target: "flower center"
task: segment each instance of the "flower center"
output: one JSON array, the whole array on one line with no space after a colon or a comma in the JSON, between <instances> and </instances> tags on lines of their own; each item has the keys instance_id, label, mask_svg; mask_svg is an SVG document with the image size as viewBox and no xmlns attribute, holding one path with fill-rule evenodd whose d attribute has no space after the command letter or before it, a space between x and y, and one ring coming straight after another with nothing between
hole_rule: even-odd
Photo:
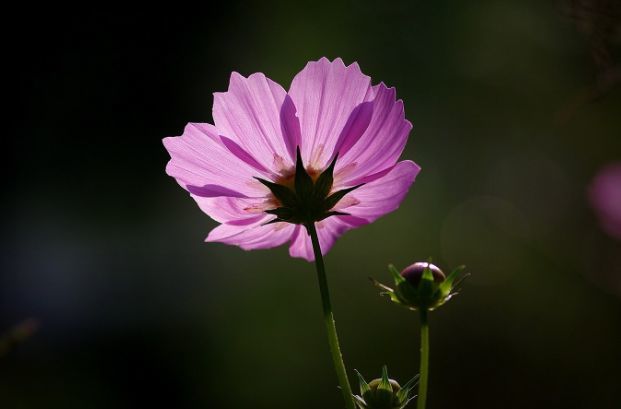
<instances>
[{"instance_id":1,"label":"flower center","mask_svg":"<svg viewBox=\"0 0 621 409\"><path fill-rule=\"evenodd\" d=\"M256 178L264 185L269 188L273 196L269 202L275 206L265 212L277 217L267 223L284 222L307 225L331 216L346 215L348 214L332 210L337 203L348 193L363 185L362 184L332 193L333 177L334 169L338 155L333 160L329 166L322 172L310 167L306 169L303 164L299 148L297 150L296 166L293 172L288 172L274 182Z\"/></svg>"},{"instance_id":2,"label":"flower center","mask_svg":"<svg viewBox=\"0 0 621 409\"><path fill-rule=\"evenodd\" d=\"M280 185L285 186L294 191L295 191L295 186L296 168L291 168L286 171L281 173L280 177L276 178L275 183ZM322 172L318 170L311 167L304 169L311 178L314 184Z\"/></svg>"}]
</instances>

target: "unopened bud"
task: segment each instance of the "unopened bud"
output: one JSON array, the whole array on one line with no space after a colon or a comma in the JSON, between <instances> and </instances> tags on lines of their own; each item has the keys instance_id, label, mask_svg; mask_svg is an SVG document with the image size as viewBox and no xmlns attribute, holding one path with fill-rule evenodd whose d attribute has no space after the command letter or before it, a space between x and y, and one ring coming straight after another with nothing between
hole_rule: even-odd
<instances>
[{"instance_id":1,"label":"unopened bud","mask_svg":"<svg viewBox=\"0 0 621 409\"><path fill-rule=\"evenodd\" d=\"M402 270L400 274L402 277L406 279L409 283L415 287L418 287L423 276L424 270L428 267L431 272L435 283L439 283L445 280L446 277L440 268L433 264L426 262L417 262Z\"/></svg>"},{"instance_id":2,"label":"unopened bud","mask_svg":"<svg viewBox=\"0 0 621 409\"><path fill-rule=\"evenodd\" d=\"M452 271L447 277L440 268L428 262L416 262L400 272L392 265L388 267L393 277L395 285L394 289L373 280L374 284L383 290L382 295L388 295L393 302L397 303L413 310L421 309L432 310L440 306L446 302L454 295L455 281L459 273L464 267L461 266Z\"/></svg>"},{"instance_id":3,"label":"unopened bud","mask_svg":"<svg viewBox=\"0 0 621 409\"><path fill-rule=\"evenodd\" d=\"M368 383L364 379L360 373L358 373L360 388L360 395L354 395L357 405L362 409L402 409L414 398L409 395L415 386L418 376L412 379L401 388L398 382L388 377L387 367L385 365L382 370L382 377L375 379Z\"/></svg>"}]
</instances>

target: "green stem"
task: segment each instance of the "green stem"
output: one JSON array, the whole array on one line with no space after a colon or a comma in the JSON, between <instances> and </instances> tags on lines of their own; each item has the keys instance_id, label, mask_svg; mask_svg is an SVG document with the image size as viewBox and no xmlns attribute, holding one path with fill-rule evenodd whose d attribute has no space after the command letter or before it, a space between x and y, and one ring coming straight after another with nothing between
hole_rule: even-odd
<instances>
[{"instance_id":1,"label":"green stem","mask_svg":"<svg viewBox=\"0 0 621 409\"><path fill-rule=\"evenodd\" d=\"M308 223L306 227L312 242L314 253L318 280L322 301L324 320L327 331L329 346L337 376L345 403L347 409L356 409L350 384L348 379L339 344L334 317L332 310L326 274L322 255L314 223Z\"/></svg>"},{"instance_id":2,"label":"green stem","mask_svg":"<svg viewBox=\"0 0 621 409\"><path fill-rule=\"evenodd\" d=\"M420 311L421 335L420 362L420 376L417 401L417 409L425 409L427 393L429 369L429 335L428 314L428 310L425 308L421 308Z\"/></svg>"}]
</instances>

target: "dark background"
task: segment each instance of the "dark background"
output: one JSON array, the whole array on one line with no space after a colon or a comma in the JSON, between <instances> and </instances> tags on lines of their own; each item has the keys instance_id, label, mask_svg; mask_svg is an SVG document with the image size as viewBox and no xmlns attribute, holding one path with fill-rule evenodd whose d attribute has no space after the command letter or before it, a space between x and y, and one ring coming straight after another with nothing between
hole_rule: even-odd
<instances>
[{"instance_id":1,"label":"dark background","mask_svg":"<svg viewBox=\"0 0 621 409\"><path fill-rule=\"evenodd\" d=\"M446 270L463 263L471 274L459 296L431 316L431 376L428 408L617 408L621 399L621 244L601 231L586 198L587 185L600 168L621 158L621 114L619 1L466 1L226 2L186 8L176 4L135 10L77 6L67 10L28 8L3 13L3 57L7 127L3 132L2 268L0 276L0 332L7 331L0 361L0 408L338 408L342 406L327 347L313 265L288 256L286 248L251 252L202 241L214 224L163 170L168 159L160 139L181 133L186 122L211 122L212 92L225 90L231 70L247 75L259 70L285 87L308 60L324 56L359 62L365 73L396 88L414 128L404 155L424 168L399 211L341 237L326 259L339 329L348 369L358 368L367 378L377 377L384 362L401 382L418 372L417 316L380 298L366 279L371 275L388 283L387 263L403 266L430 256ZM6 339L25 338L8 346Z\"/></svg>"}]
</instances>

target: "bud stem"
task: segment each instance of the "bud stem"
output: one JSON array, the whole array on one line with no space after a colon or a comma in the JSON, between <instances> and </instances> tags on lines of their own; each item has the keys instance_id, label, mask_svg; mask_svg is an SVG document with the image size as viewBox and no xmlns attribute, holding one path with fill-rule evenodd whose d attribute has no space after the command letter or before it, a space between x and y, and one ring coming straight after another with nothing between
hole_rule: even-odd
<instances>
[{"instance_id":1,"label":"bud stem","mask_svg":"<svg viewBox=\"0 0 621 409\"><path fill-rule=\"evenodd\" d=\"M319 286L321 295L325 323L327 331L329 346L337 376L345 403L347 409L356 409L350 384L347 375L340 348L333 314L331 304L327 279L322 255L314 223L308 223L305 226L311 238L315 257L315 261Z\"/></svg>"},{"instance_id":2,"label":"bud stem","mask_svg":"<svg viewBox=\"0 0 621 409\"><path fill-rule=\"evenodd\" d=\"M428 311L425 307L420 309L421 342L420 355L420 376L417 401L417 409L425 409L426 405L426 401L429 369L429 336Z\"/></svg>"}]
</instances>

